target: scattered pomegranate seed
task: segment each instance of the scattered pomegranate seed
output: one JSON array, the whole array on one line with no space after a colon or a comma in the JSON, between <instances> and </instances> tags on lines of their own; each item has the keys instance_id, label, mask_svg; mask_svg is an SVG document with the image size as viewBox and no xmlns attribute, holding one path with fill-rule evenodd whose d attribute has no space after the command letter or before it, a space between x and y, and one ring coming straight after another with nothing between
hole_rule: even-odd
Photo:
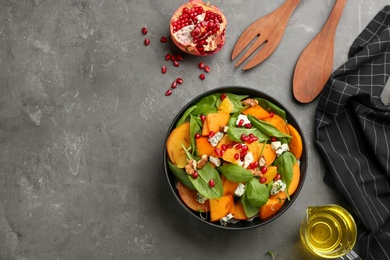
<instances>
[{"instance_id":1,"label":"scattered pomegranate seed","mask_svg":"<svg viewBox=\"0 0 390 260\"><path fill-rule=\"evenodd\" d=\"M147 46L150 44L150 41L147 37L144 41L144 45Z\"/></svg>"},{"instance_id":2,"label":"scattered pomegranate seed","mask_svg":"<svg viewBox=\"0 0 390 260\"><path fill-rule=\"evenodd\" d=\"M208 73L209 73L211 69L210 68L210 67L206 65L205 67L204 65L204 71Z\"/></svg>"},{"instance_id":3,"label":"scattered pomegranate seed","mask_svg":"<svg viewBox=\"0 0 390 260\"><path fill-rule=\"evenodd\" d=\"M195 133L195 138L198 139L202 136L198 133L196 135Z\"/></svg>"},{"instance_id":4,"label":"scattered pomegranate seed","mask_svg":"<svg viewBox=\"0 0 390 260\"><path fill-rule=\"evenodd\" d=\"M274 112L270 111L272 112L269 112L269 115L271 118L274 117L275 113L274 115Z\"/></svg>"},{"instance_id":5,"label":"scattered pomegranate seed","mask_svg":"<svg viewBox=\"0 0 390 260\"><path fill-rule=\"evenodd\" d=\"M177 82L175 81L173 81L171 85L171 88L174 89L177 87Z\"/></svg>"},{"instance_id":6,"label":"scattered pomegranate seed","mask_svg":"<svg viewBox=\"0 0 390 260\"><path fill-rule=\"evenodd\" d=\"M252 124L248 123L244 125L244 127L249 129L252 128Z\"/></svg>"},{"instance_id":7,"label":"scattered pomegranate seed","mask_svg":"<svg viewBox=\"0 0 390 260\"><path fill-rule=\"evenodd\" d=\"M200 115L200 118L203 123L206 119L206 116L204 115Z\"/></svg>"},{"instance_id":8,"label":"scattered pomegranate seed","mask_svg":"<svg viewBox=\"0 0 390 260\"><path fill-rule=\"evenodd\" d=\"M175 61L174 59L173 64L175 67L179 67L179 63L176 59Z\"/></svg>"},{"instance_id":9,"label":"scattered pomegranate seed","mask_svg":"<svg viewBox=\"0 0 390 260\"><path fill-rule=\"evenodd\" d=\"M209 138L212 138L215 134L215 132L214 131L210 131L209 134Z\"/></svg>"},{"instance_id":10,"label":"scattered pomegranate seed","mask_svg":"<svg viewBox=\"0 0 390 260\"><path fill-rule=\"evenodd\" d=\"M242 148L242 144L240 143L236 145L235 148L236 150L240 150Z\"/></svg>"},{"instance_id":11,"label":"scattered pomegranate seed","mask_svg":"<svg viewBox=\"0 0 390 260\"><path fill-rule=\"evenodd\" d=\"M170 89L168 89L165 94L165 96L170 96L172 94L172 90Z\"/></svg>"},{"instance_id":12,"label":"scattered pomegranate seed","mask_svg":"<svg viewBox=\"0 0 390 260\"><path fill-rule=\"evenodd\" d=\"M268 167L264 166L260 168L261 171L264 175L267 171L267 168Z\"/></svg>"},{"instance_id":13,"label":"scattered pomegranate seed","mask_svg":"<svg viewBox=\"0 0 390 260\"><path fill-rule=\"evenodd\" d=\"M222 144L221 149L223 150L221 151L226 151L227 149L227 145L226 144Z\"/></svg>"},{"instance_id":14,"label":"scattered pomegranate seed","mask_svg":"<svg viewBox=\"0 0 390 260\"><path fill-rule=\"evenodd\" d=\"M167 38L163 36L162 38L161 36L160 42L165 43L167 42Z\"/></svg>"},{"instance_id":15,"label":"scattered pomegranate seed","mask_svg":"<svg viewBox=\"0 0 390 260\"><path fill-rule=\"evenodd\" d=\"M199 69L204 69L205 66L204 62L200 62L198 65Z\"/></svg>"},{"instance_id":16,"label":"scattered pomegranate seed","mask_svg":"<svg viewBox=\"0 0 390 260\"><path fill-rule=\"evenodd\" d=\"M170 61L175 61L176 60L174 55L172 54L170 58L172 60Z\"/></svg>"},{"instance_id":17,"label":"scattered pomegranate seed","mask_svg":"<svg viewBox=\"0 0 390 260\"><path fill-rule=\"evenodd\" d=\"M238 123L238 126L242 126L244 124L244 120L242 119L240 119Z\"/></svg>"},{"instance_id":18,"label":"scattered pomegranate seed","mask_svg":"<svg viewBox=\"0 0 390 260\"><path fill-rule=\"evenodd\" d=\"M182 84L183 83L183 79L181 78L177 78L176 81L178 84Z\"/></svg>"},{"instance_id":19,"label":"scattered pomegranate seed","mask_svg":"<svg viewBox=\"0 0 390 260\"><path fill-rule=\"evenodd\" d=\"M176 56L176 60L181 61L183 60L183 57L179 54L177 55Z\"/></svg>"},{"instance_id":20,"label":"scattered pomegranate seed","mask_svg":"<svg viewBox=\"0 0 390 260\"><path fill-rule=\"evenodd\" d=\"M277 141L277 138L273 136L270 138L272 142Z\"/></svg>"},{"instance_id":21,"label":"scattered pomegranate seed","mask_svg":"<svg viewBox=\"0 0 390 260\"><path fill-rule=\"evenodd\" d=\"M243 150L241 151L248 151L249 148L247 147L249 146L243 145L241 149Z\"/></svg>"},{"instance_id":22,"label":"scattered pomegranate seed","mask_svg":"<svg viewBox=\"0 0 390 260\"><path fill-rule=\"evenodd\" d=\"M253 136L255 137L252 137L253 141L258 141L258 137L257 136Z\"/></svg>"},{"instance_id":23,"label":"scattered pomegranate seed","mask_svg":"<svg viewBox=\"0 0 390 260\"><path fill-rule=\"evenodd\" d=\"M254 169L258 167L259 166L259 162L257 161L256 161L252 163L254 168Z\"/></svg>"},{"instance_id":24,"label":"scattered pomegranate seed","mask_svg":"<svg viewBox=\"0 0 390 260\"><path fill-rule=\"evenodd\" d=\"M192 177L192 178L196 179L199 175L200 174L196 171L191 175Z\"/></svg>"},{"instance_id":25,"label":"scattered pomegranate seed","mask_svg":"<svg viewBox=\"0 0 390 260\"><path fill-rule=\"evenodd\" d=\"M200 74L199 77L202 81L203 80L205 79L205 75L204 74Z\"/></svg>"},{"instance_id":26,"label":"scattered pomegranate seed","mask_svg":"<svg viewBox=\"0 0 390 260\"><path fill-rule=\"evenodd\" d=\"M148 32L147 28L145 27L144 26L141 30L143 35L146 35Z\"/></svg>"},{"instance_id":27,"label":"scattered pomegranate seed","mask_svg":"<svg viewBox=\"0 0 390 260\"><path fill-rule=\"evenodd\" d=\"M215 186L215 182L212 178L209 182L209 186L212 187L214 187Z\"/></svg>"},{"instance_id":28,"label":"scattered pomegranate seed","mask_svg":"<svg viewBox=\"0 0 390 260\"><path fill-rule=\"evenodd\" d=\"M281 175L280 174L276 174L275 179L276 180L280 180L281 179Z\"/></svg>"},{"instance_id":29,"label":"scattered pomegranate seed","mask_svg":"<svg viewBox=\"0 0 390 260\"><path fill-rule=\"evenodd\" d=\"M265 177L261 177L260 179L260 183L265 183L267 180L267 178Z\"/></svg>"},{"instance_id":30,"label":"scattered pomegranate seed","mask_svg":"<svg viewBox=\"0 0 390 260\"><path fill-rule=\"evenodd\" d=\"M162 70L162 74L165 74L167 71L167 69L165 65L163 65L162 68L161 72Z\"/></svg>"},{"instance_id":31,"label":"scattered pomegranate seed","mask_svg":"<svg viewBox=\"0 0 390 260\"><path fill-rule=\"evenodd\" d=\"M234 159L237 160L240 158L239 154L234 154Z\"/></svg>"},{"instance_id":32,"label":"scattered pomegranate seed","mask_svg":"<svg viewBox=\"0 0 390 260\"><path fill-rule=\"evenodd\" d=\"M167 61L171 59L171 54L167 53L169 54L166 54L165 59Z\"/></svg>"},{"instance_id":33,"label":"scattered pomegranate seed","mask_svg":"<svg viewBox=\"0 0 390 260\"><path fill-rule=\"evenodd\" d=\"M226 93L223 93L220 98L222 100L223 100L227 97Z\"/></svg>"}]
</instances>

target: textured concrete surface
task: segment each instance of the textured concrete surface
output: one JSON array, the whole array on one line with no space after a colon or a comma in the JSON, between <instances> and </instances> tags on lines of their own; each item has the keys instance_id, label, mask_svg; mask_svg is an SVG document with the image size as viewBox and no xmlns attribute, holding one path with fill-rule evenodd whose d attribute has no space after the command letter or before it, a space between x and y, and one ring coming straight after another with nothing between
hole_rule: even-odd
<instances>
[{"instance_id":1,"label":"textured concrete surface","mask_svg":"<svg viewBox=\"0 0 390 260\"><path fill-rule=\"evenodd\" d=\"M227 43L223 50L215 56L204 58L186 56L178 69L163 60L167 52L178 52L170 43L160 44L160 36L168 36L170 15L184 1L86 0L57 1L51 0L0 0L0 259L270 259L266 252L274 250L276 259L311 259L299 242L298 228L307 206L329 203L343 203L336 191L324 182L325 169L313 144L313 117L317 101L304 105L294 102L291 92L293 70L300 53L323 26L334 4L334 0L303 0L292 15L282 41L274 54L261 65L247 73L235 68L229 58L234 44L243 30L255 20L274 10L285 1L248 0L212 1L224 11L228 20ZM238 233L212 229L187 215L171 196L164 174L162 156L164 138L171 121L182 106L203 91L226 85L239 85L259 89L277 99L293 112L304 130L308 144L309 160L308 177L299 198L285 214L269 225L256 229ZM345 63L349 46L359 33L388 0L349 0L337 30L334 69ZM205 61L212 69L205 81L198 80L199 71L196 66L199 61ZM170 98L164 96L172 81L180 75L185 81ZM144 37L140 31L143 26L147 26L151 43L147 48L143 44ZM168 65L168 74L162 75L160 71L162 65Z\"/></svg>"}]
</instances>

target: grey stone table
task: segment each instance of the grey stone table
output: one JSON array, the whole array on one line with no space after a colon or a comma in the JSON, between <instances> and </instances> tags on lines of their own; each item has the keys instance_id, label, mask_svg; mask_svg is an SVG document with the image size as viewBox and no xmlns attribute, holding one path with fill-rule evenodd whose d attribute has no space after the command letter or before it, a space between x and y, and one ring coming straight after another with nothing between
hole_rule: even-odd
<instances>
[{"instance_id":1,"label":"grey stone table","mask_svg":"<svg viewBox=\"0 0 390 260\"><path fill-rule=\"evenodd\" d=\"M183 1L134 1L74 0L70 1L14 0L1 0L0 8L0 259L270 259L266 252L274 250L276 259L311 259L310 255L303 249L299 241L298 228L307 206L343 202L337 192L323 180L326 170L313 144L314 113L317 101L304 105L295 102L290 91L294 66L302 50L322 28L334 4L335 0L303 0L293 13L284 36L275 53L262 64L247 72L235 68L230 60L231 51L240 34L249 24L280 6L284 1L248 0L214 1L224 12L228 20L227 41L223 50L216 55L205 58L185 56L179 67L173 67L163 59L166 53L176 51L171 43L160 44L160 36L168 36L170 15ZM170 192L164 173L162 158L163 144L167 129L179 109L197 95L207 90L227 85L238 85L259 89L277 99L293 112L301 125L308 143L309 165L305 184L295 204L282 216L267 226L242 232L223 231L211 228L188 215L176 202ZM388 0L363 1L348 0L337 30L334 69L346 62L348 49L355 38L378 11L388 4ZM200 80L197 65L202 60L213 69L204 81ZM163 95L176 76L185 79L169 98ZM144 47L141 31L142 26L147 26L151 45ZM168 65L168 74L161 75L161 65Z\"/></svg>"}]
</instances>

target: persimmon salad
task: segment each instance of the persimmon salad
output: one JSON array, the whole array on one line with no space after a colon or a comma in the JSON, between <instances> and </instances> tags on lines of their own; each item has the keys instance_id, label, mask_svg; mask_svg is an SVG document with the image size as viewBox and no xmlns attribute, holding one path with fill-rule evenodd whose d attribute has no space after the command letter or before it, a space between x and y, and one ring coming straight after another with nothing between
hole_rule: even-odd
<instances>
[{"instance_id":1,"label":"persimmon salad","mask_svg":"<svg viewBox=\"0 0 390 260\"><path fill-rule=\"evenodd\" d=\"M178 193L183 202L192 210L207 214L207 218L212 222L219 222L224 225L242 220L252 220L256 217L266 219L275 214L297 189L300 178L300 171L299 162L303 151L302 139L296 128L287 122L285 111L267 99L229 93L217 93L205 97L194 105L186 109L167 139L166 148L168 159L168 165L172 174L176 177Z\"/></svg>"}]
</instances>

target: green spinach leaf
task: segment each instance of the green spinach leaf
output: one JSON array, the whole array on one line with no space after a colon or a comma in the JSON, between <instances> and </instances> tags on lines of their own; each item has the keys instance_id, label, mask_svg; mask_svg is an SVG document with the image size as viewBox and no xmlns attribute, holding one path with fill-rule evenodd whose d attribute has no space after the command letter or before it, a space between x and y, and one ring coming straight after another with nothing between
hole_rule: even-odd
<instances>
[{"instance_id":1,"label":"green spinach leaf","mask_svg":"<svg viewBox=\"0 0 390 260\"><path fill-rule=\"evenodd\" d=\"M219 174L217 170L213 168L209 162L207 162L203 168L199 169L197 169L199 176L195 179L191 177L189 177L189 178L193 185L199 193L207 198L212 199L218 198L222 197L223 193L223 188L222 181ZM212 178L213 179L215 184L214 187L210 187L209 182Z\"/></svg>"},{"instance_id":2,"label":"green spinach leaf","mask_svg":"<svg viewBox=\"0 0 390 260\"><path fill-rule=\"evenodd\" d=\"M282 109L273 103L266 99L262 98L255 98L259 103L259 105L263 108L268 111L271 111L283 118L285 121L286 119L286 112Z\"/></svg>"},{"instance_id":3,"label":"green spinach leaf","mask_svg":"<svg viewBox=\"0 0 390 260\"><path fill-rule=\"evenodd\" d=\"M281 179L286 185L286 192L285 190L288 200L291 198L289 198L288 189L291 183L293 176L293 166L296 162L296 159L294 155L290 152L286 151L276 158L274 162L274 165L278 167L278 171L281 175Z\"/></svg>"},{"instance_id":4,"label":"green spinach leaf","mask_svg":"<svg viewBox=\"0 0 390 260\"><path fill-rule=\"evenodd\" d=\"M215 95L211 95L204 98L195 105L198 107L194 110L193 110L191 114L194 115L208 114L213 112L217 112L216 101L217 101L217 97Z\"/></svg>"},{"instance_id":5,"label":"green spinach leaf","mask_svg":"<svg viewBox=\"0 0 390 260\"><path fill-rule=\"evenodd\" d=\"M182 116L178 121L176 125L176 127L180 126L182 124L186 121L188 117L197 107L195 104L194 106L192 106L186 110Z\"/></svg>"},{"instance_id":6,"label":"green spinach leaf","mask_svg":"<svg viewBox=\"0 0 390 260\"><path fill-rule=\"evenodd\" d=\"M269 123L258 119L257 118L252 116L253 115L248 115L248 118L251 122L254 127L255 127L260 131L264 133L270 137L274 136L275 137L282 138L286 138L291 139L292 137L279 131L276 127Z\"/></svg>"},{"instance_id":7,"label":"green spinach leaf","mask_svg":"<svg viewBox=\"0 0 390 260\"><path fill-rule=\"evenodd\" d=\"M241 166L237 164L228 164L219 167L216 169L220 172L229 180L235 182L245 182L249 181L253 178L253 174L249 171L245 169Z\"/></svg>"},{"instance_id":8,"label":"green spinach leaf","mask_svg":"<svg viewBox=\"0 0 390 260\"><path fill-rule=\"evenodd\" d=\"M201 121L199 117L196 117L192 115L190 115L190 139L191 147L196 147L195 133L196 134L201 132L201 125L202 125ZM192 149L192 153L193 155L196 151L196 149Z\"/></svg>"},{"instance_id":9,"label":"green spinach leaf","mask_svg":"<svg viewBox=\"0 0 390 260\"><path fill-rule=\"evenodd\" d=\"M254 216L259 212L260 209L261 208L252 206L247 197L247 193L245 191L243 195L241 198L241 202L243 206L245 213L248 218L250 218Z\"/></svg>"},{"instance_id":10,"label":"green spinach leaf","mask_svg":"<svg viewBox=\"0 0 390 260\"><path fill-rule=\"evenodd\" d=\"M190 182L189 176L183 169L179 168L175 165L172 163L168 161L168 165L172 173L178 180L180 182L184 185L191 190L195 190L195 188L191 181Z\"/></svg>"},{"instance_id":11,"label":"green spinach leaf","mask_svg":"<svg viewBox=\"0 0 390 260\"><path fill-rule=\"evenodd\" d=\"M258 208L264 205L268 200L269 196L268 189L266 185L261 183L260 182L258 178L253 178L253 179L248 182L247 182L245 191L247 200L253 207L257 207Z\"/></svg>"},{"instance_id":12,"label":"green spinach leaf","mask_svg":"<svg viewBox=\"0 0 390 260\"><path fill-rule=\"evenodd\" d=\"M228 93L226 94L230 101L232 102L233 106L233 110L232 112L234 113L238 111L241 111L244 107L241 103L242 100L248 97L248 95L238 95L230 93Z\"/></svg>"}]
</instances>

